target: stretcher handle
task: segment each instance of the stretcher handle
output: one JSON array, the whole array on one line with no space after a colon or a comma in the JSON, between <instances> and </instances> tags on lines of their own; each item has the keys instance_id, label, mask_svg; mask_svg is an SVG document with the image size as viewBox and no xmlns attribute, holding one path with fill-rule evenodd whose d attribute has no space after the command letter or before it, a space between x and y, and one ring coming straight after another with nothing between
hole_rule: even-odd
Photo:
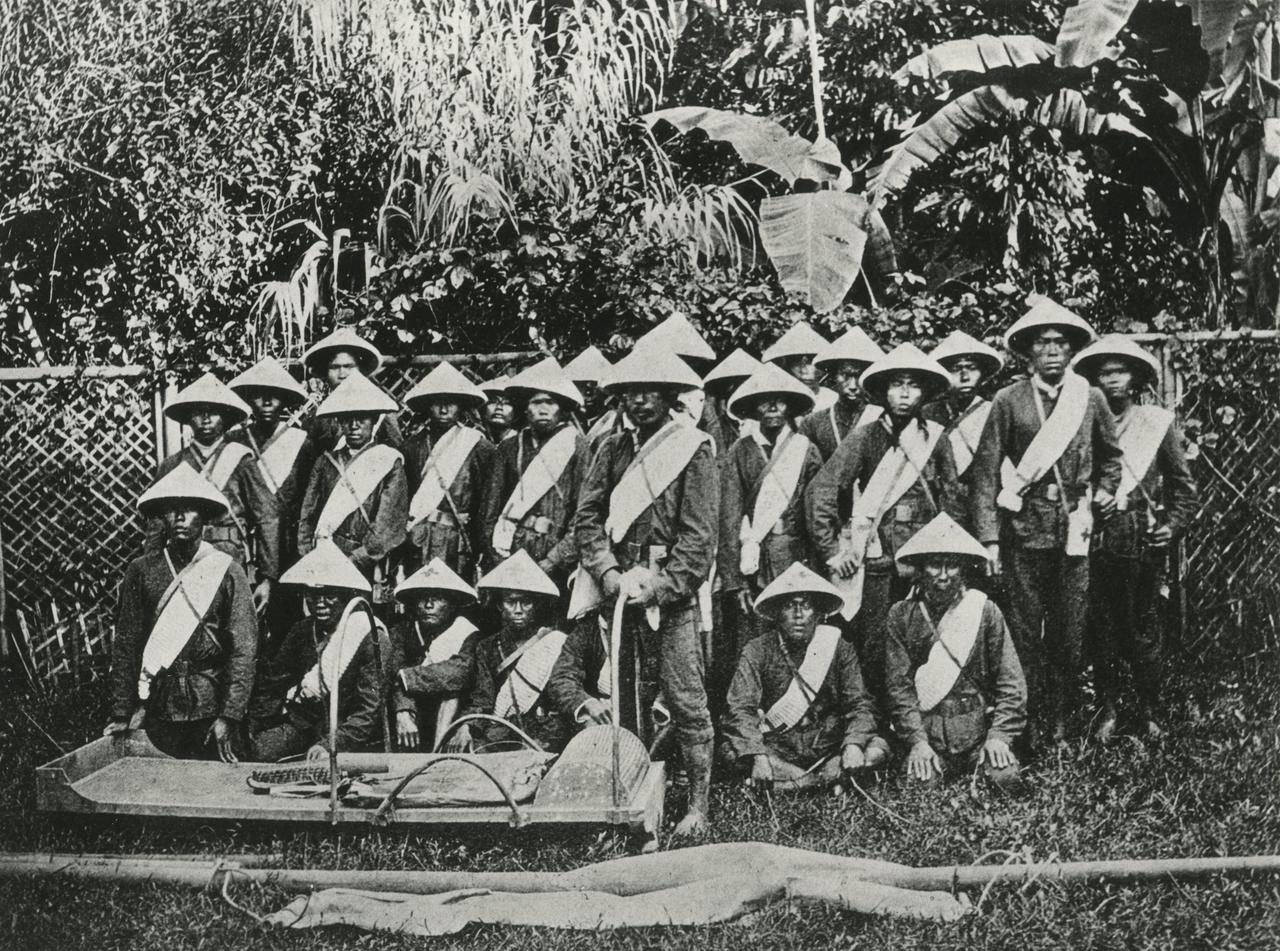
<instances>
[{"instance_id":1,"label":"stretcher handle","mask_svg":"<svg viewBox=\"0 0 1280 951\"><path fill-rule=\"evenodd\" d=\"M453 734L459 726L471 721L483 721L494 722L507 728L521 740L527 748L540 753L545 752L544 748L535 740L516 725L501 717L490 714L475 713L456 718L437 740L432 752L439 752L443 747L445 740Z\"/></svg>"},{"instance_id":2,"label":"stretcher handle","mask_svg":"<svg viewBox=\"0 0 1280 951\"><path fill-rule=\"evenodd\" d=\"M491 781L501 794L512 813L510 821L511 828L521 828L526 822L511 792L499 778L487 767L467 754L445 753L438 756L414 769L402 778L377 808L370 821L375 825L386 825L391 821L389 815L393 809L395 800L411 782L441 762L450 761L457 761L469 764L477 769Z\"/></svg>"}]
</instances>

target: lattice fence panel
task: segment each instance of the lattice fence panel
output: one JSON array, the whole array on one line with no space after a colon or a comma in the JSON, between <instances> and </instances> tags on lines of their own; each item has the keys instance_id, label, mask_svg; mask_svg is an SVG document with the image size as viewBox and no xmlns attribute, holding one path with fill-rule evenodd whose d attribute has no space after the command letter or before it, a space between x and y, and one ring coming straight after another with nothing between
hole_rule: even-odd
<instances>
[{"instance_id":1,"label":"lattice fence panel","mask_svg":"<svg viewBox=\"0 0 1280 951\"><path fill-rule=\"evenodd\" d=\"M11 609L34 615L54 605L94 607L111 604L121 571L140 546L142 528L133 505L154 475L156 438L150 393L139 378L89 378L0 381L0 417L6 422L0 433L0 498L6 591Z\"/></svg>"}]
</instances>

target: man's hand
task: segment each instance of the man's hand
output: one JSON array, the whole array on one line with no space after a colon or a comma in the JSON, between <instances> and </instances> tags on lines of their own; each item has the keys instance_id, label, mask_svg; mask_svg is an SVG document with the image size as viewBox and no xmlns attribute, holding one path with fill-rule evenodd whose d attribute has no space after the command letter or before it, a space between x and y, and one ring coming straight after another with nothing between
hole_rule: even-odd
<instances>
[{"instance_id":1,"label":"man's hand","mask_svg":"<svg viewBox=\"0 0 1280 951\"><path fill-rule=\"evenodd\" d=\"M620 581L620 586L628 592L628 603L632 603L647 606L655 604L657 600L657 579L655 573L650 569L644 566L637 565L628 570Z\"/></svg>"},{"instance_id":2,"label":"man's hand","mask_svg":"<svg viewBox=\"0 0 1280 951\"><path fill-rule=\"evenodd\" d=\"M146 718L146 710L145 706L140 704L133 711L128 721L127 729L131 731L142 729Z\"/></svg>"},{"instance_id":3,"label":"man's hand","mask_svg":"<svg viewBox=\"0 0 1280 951\"><path fill-rule=\"evenodd\" d=\"M599 698L589 698L581 704L579 716L582 720L596 724L606 725L611 723L611 707L609 703Z\"/></svg>"},{"instance_id":4,"label":"man's hand","mask_svg":"<svg viewBox=\"0 0 1280 951\"><path fill-rule=\"evenodd\" d=\"M233 729L227 719L220 717L215 719L206 738L206 743L210 738L214 741L219 758L223 763L237 763L238 759L235 754L232 743L233 739Z\"/></svg>"},{"instance_id":5,"label":"man's hand","mask_svg":"<svg viewBox=\"0 0 1280 951\"><path fill-rule=\"evenodd\" d=\"M445 748L449 752L455 752L462 753L469 752L473 746L473 741L470 730L469 725L463 725L452 734Z\"/></svg>"},{"instance_id":6,"label":"man's hand","mask_svg":"<svg viewBox=\"0 0 1280 951\"><path fill-rule=\"evenodd\" d=\"M927 781L941 775L942 769L941 761L926 739L921 740L912 747L907 758L907 769L908 775L916 779Z\"/></svg>"},{"instance_id":7,"label":"man's hand","mask_svg":"<svg viewBox=\"0 0 1280 951\"><path fill-rule=\"evenodd\" d=\"M866 758L863 749L855 744L848 744L843 749L841 760L841 767L843 771L852 772L862 768L866 765Z\"/></svg>"},{"instance_id":8,"label":"man's hand","mask_svg":"<svg viewBox=\"0 0 1280 951\"><path fill-rule=\"evenodd\" d=\"M752 615L754 611L754 604L750 591L745 589L740 589L736 592L739 611L745 617Z\"/></svg>"},{"instance_id":9,"label":"man's hand","mask_svg":"<svg viewBox=\"0 0 1280 951\"><path fill-rule=\"evenodd\" d=\"M1016 764L1016 760L1007 742L1002 739L993 737L987 739L983 748L983 754L986 761L992 768L999 769L1007 768Z\"/></svg>"},{"instance_id":10,"label":"man's hand","mask_svg":"<svg viewBox=\"0 0 1280 951\"><path fill-rule=\"evenodd\" d=\"M837 577L845 579L852 578L857 572L861 564L861 559L857 552L851 549L843 550L828 562L832 574Z\"/></svg>"},{"instance_id":11,"label":"man's hand","mask_svg":"<svg viewBox=\"0 0 1280 951\"><path fill-rule=\"evenodd\" d=\"M1172 528L1167 524L1160 524L1154 529L1146 533L1145 540L1148 547L1155 548L1162 548L1168 546L1172 539Z\"/></svg>"},{"instance_id":12,"label":"man's hand","mask_svg":"<svg viewBox=\"0 0 1280 951\"><path fill-rule=\"evenodd\" d=\"M414 712L406 710L396 712L396 730L397 744L401 749L414 750L418 748L420 737Z\"/></svg>"},{"instance_id":13,"label":"man's hand","mask_svg":"<svg viewBox=\"0 0 1280 951\"><path fill-rule=\"evenodd\" d=\"M998 543L989 543L986 545L987 555L987 573L990 577L997 578L1001 576L1002 568L1000 553L1000 548Z\"/></svg>"},{"instance_id":14,"label":"man's hand","mask_svg":"<svg viewBox=\"0 0 1280 951\"><path fill-rule=\"evenodd\" d=\"M768 756L764 754L758 754L753 757L752 767L748 782L752 786L756 788L767 788L771 786L774 780L773 770Z\"/></svg>"},{"instance_id":15,"label":"man's hand","mask_svg":"<svg viewBox=\"0 0 1280 951\"><path fill-rule=\"evenodd\" d=\"M129 732L129 726L128 721L121 719L112 719L107 724L103 731L103 736L122 734Z\"/></svg>"},{"instance_id":16,"label":"man's hand","mask_svg":"<svg viewBox=\"0 0 1280 951\"><path fill-rule=\"evenodd\" d=\"M619 593L621 576L621 571L616 568L610 568L602 575L600 583L602 592L606 600L615 600Z\"/></svg>"},{"instance_id":17,"label":"man's hand","mask_svg":"<svg viewBox=\"0 0 1280 951\"><path fill-rule=\"evenodd\" d=\"M273 588L271 579L263 579L254 589L252 596L255 612L260 615L264 613L267 607Z\"/></svg>"},{"instance_id":18,"label":"man's hand","mask_svg":"<svg viewBox=\"0 0 1280 951\"><path fill-rule=\"evenodd\" d=\"M1092 501L1099 515L1105 518L1110 516L1116 512L1117 508L1115 497L1111 494L1103 490L1097 490Z\"/></svg>"}]
</instances>

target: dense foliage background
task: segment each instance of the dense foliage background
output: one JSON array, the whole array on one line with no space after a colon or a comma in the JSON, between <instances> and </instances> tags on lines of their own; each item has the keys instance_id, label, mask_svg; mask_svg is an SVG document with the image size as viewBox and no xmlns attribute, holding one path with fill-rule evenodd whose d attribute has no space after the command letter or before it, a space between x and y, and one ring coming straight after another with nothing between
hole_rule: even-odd
<instances>
[{"instance_id":1,"label":"dense foliage background","mask_svg":"<svg viewBox=\"0 0 1280 951\"><path fill-rule=\"evenodd\" d=\"M725 141L636 118L664 106L700 106L769 119L806 140L817 136L805 7L789 0L630 0L609 5L579 0L446 0L428 23L412 0L0 0L0 354L6 362L123 361L184 371L196 364L231 367L262 351L294 353L336 320L360 322L388 351L427 352L576 347L588 338L615 348L676 308L692 315L718 343L754 346L798 315L814 316L804 298L784 293L756 228L764 199L833 187L748 163ZM1276 84L1268 78L1277 16L1271 0L1139 4L1109 27L1110 52L1086 67L1056 65L1052 48L1069 2L851 0L816 4L826 138L836 145L852 194L870 194L878 211L861 272L839 306L817 316L831 330L853 318L883 337L928 336L959 326L984 333L1005 322L1033 290L1075 304L1105 329L1275 325L1274 148ZM948 147L890 187L878 170L909 128L948 121L947 105L967 93L982 108ZM1050 57L954 68L945 58L895 77L921 51L981 34L1039 37ZM1201 53L1208 7L1237 28L1223 51ZM1230 72L1245 35L1255 52Z\"/></svg>"}]
</instances>

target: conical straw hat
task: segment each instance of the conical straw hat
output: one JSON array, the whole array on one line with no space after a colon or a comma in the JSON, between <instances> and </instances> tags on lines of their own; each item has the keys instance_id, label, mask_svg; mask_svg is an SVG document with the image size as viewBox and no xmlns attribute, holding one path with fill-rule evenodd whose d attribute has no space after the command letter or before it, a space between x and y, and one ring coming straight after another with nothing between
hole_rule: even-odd
<instances>
[{"instance_id":1,"label":"conical straw hat","mask_svg":"<svg viewBox=\"0 0 1280 951\"><path fill-rule=\"evenodd\" d=\"M478 408L488 401L483 389L472 382L462 373L446 361L442 361L435 367L406 394L405 402L414 412L425 413L428 404L433 400L439 399L456 401L465 407Z\"/></svg>"},{"instance_id":2,"label":"conical straw hat","mask_svg":"<svg viewBox=\"0 0 1280 951\"><path fill-rule=\"evenodd\" d=\"M1110 334L1084 348L1072 361L1072 367L1076 372L1095 382L1101 366L1107 359L1120 359L1132 365L1144 382L1153 383L1159 379L1160 364L1153 355L1126 336L1119 334Z\"/></svg>"},{"instance_id":3,"label":"conical straw hat","mask_svg":"<svg viewBox=\"0 0 1280 951\"><path fill-rule=\"evenodd\" d=\"M775 364L764 364L734 392L729 402L729 412L741 418L754 418L758 413L758 405L763 398L782 396L789 403L789 415L794 416L809 412L815 404L815 398L811 390Z\"/></svg>"},{"instance_id":4,"label":"conical straw hat","mask_svg":"<svg viewBox=\"0 0 1280 951\"><path fill-rule=\"evenodd\" d=\"M382 355L373 345L359 336L353 328L342 326L312 345L304 354L303 359L304 364L313 375L321 375L326 369L334 354L340 351L351 352L361 373L369 376L380 367L382 362Z\"/></svg>"},{"instance_id":5,"label":"conical straw hat","mask_svg":"<svg viewBox=\"0 0 1280 951\"><path fill-rule=\"evenodd\" d=\"M671 351L660 350L652 345L643 349L637 348L614 365L601 384L603 389L613 392L629 389L649 388L682 391L701 389L701 380L686 363Z\"/></svg>"},{"instance_id":6,"label":"conical straw hat","mask_svg":"<svg viewBox=\"0 0 1280 951\"><path fill-rule=\"evenodd\" d=\"M399 407L395 400L362 374L353 373L340 383L320 405L316 413L317 417L356 414L374 415L397 412Z\"/></svg>"},{"instance_id":7,"label":"conical straw hat","mask_svg":"<svg viewBox=\"0 0 1280 951\"><path fill-rule=\"evenodd\" d=\"M820 368L842 362L851 362L868 366L885 356L884 352L861 327L852 326L839 337L819 350L814 359L814 364Z\"/></svg>"},{"instance_id":8,"label":"conical straw hat","mask_svg":"<svg viewBox=\"0 0 1280 951\"><path fill-rule=\"evenodd\" d=\"M522 401L531 398L535 393L542 392L547 393L573 408L580 408L584 402L581 392L553 357L548 357L516 374L507 384L506 391L511 399Z\"/></svg>"},{"instance_id":9,"label":"conical straw hat","mask_svg":"<svg viewBox=\"0 0 1280 951\"><path fill-rule=\"evenodd\" d=\"M210 482L185 461L160 478L138 498L137 507L144 517L154 517L173 507L184 504L194 504L210 517L218 517L229 511L230 507L224 495Z\"/></svg>"},{"instance_id":10,"label":"conical straw hat","mask_svg":"<svg viewBox=\"0 0 1280 951\"><path fill-rule=\"evenodd\" d=\"M1004 365L1004 358L996 349L960 330L956 330L939 342L928 355L951 371L951 361L964 357L972 359L978 364L984 378L988 378L998 372Z\"/></svg>"},{"instance_id":11,"label":"conical straw hat","mask_svg":"<svg viewBox=\"0 0 1280 951\"><path fill-rule=\"evenodd\" d=\"M769 584L755 600L754 605L758 611L765 612L775 609L783 601L800 594L809 596L818 614L825 617L841 609L845 599L832 584L801 563L795 562Z\"/></svg>"},{"instance_id":12,"label":"conical straw hat","mask_svg":"<svg viewBox=\"0 0 1280 951\"><path fill-rule=\"evenodd\" d=\"M372 585L331 539L319 540L314 549L300 559L280 576L280 583L312 588L337 588L371 593Z\"/></svg>"},{"instance_id":13,"label":"conical straw hat","mask_svg":"<svg viewBox=\"0 0 1280 951\"><path fill-rule=\"evenodd\" d=\"M633 351L652 345L659 349L673 353L682 358L706 361L715 361L718 356L685 315L677 313L672 315L653 328L636 341Z\"/></svg>"},{"instance_id":14,"label":"conical straw hat","mask_svg":"<svg viewBox=\"0 0 1280 951\"><path fill-rule=\"evenodd\" d=\"M705 390L717 386L729 389L739 386L763 365L756 359L740 348L736 348L703 377L702 383Z\"/></svg>"},{"instance_id":15,"label":"conical straw hat","mask_svg":"<svg viewBox=\"0 0 1280 951\"><path fill-rule=\"evenodd\" d=\"M560 595L558 587L523 548L518 550L482 577L476 587L482 590L504 590L525 592L554 598Z\"/></svg>"},{"instance_id":16,"label":"conical straw hat","mask_svg":"<svg viewBox=\"0 0 1280 951\"><path fill-rule=\"evenodd\" d=\"M1060 330L1068 339L1075 350L1081 349L1095 338L1096 334L1091 325L1072 311L1046 297L1039 297L1034 300L1030 309L1007 330L1004 336L1004 345L1007 350L1017 353L1025 353L1032 339L1040 330L1051 327Z\"/></svg>"},{"instance_id":17,"label":"conical straw hat","mask_svg":"<svg viewBox=\"0 0 1280 951\"><path fill-rule=\"evenodd\" d=\"M898 373L908 371L919 375L924 385L926 401L949 390L952 384L951 377L947 370L912 343L902 343L864 371L860 379L860 385L873 401L883 404L885 387L892 376Z\"/></svg>"},{"instance_id":18,"label":"conical straw hat","mask_svg":"<svg viewBox=\"0 0 1280 951\"><path fill-rule=\"evenodd\" d=\"M247 419L253 412L244 400L211 373L206 373L178 392L165 408L164 412L166 416L180 423L187 424L194 407L201 405L213 406L223 413L229 426Z\"/></svg>"},{"instance_id":19,"label":"conical straw hat","mask_svg":"<svg viewBox=\"0 0 1280 951\"><path fill-rule=\"evenodd\" d=\"M495 395L504 394L505 390L511 379L511 375L507 373L502 373L497 376L489 380L479 383L479 388L491 401Z\"/></svg>"},{"instance_id":20,"label":"conical straw hat","mask_svg":"<svg viewBox=\"0 0 1280 951\"><path fill-rule=\"evenodd\" d=\"M248 394L256 390L264 390L276 393L287 403L300 404L307 400L307 392L274 357L266 356L231 380L227 387L246 399Z\"/></svg>"},{"instance_id":21,"label":"conical straw hat","mask_svg":"<svg viewBox=\"0 0 1280 951\"><path fill-rule=\"evenodd\" d=\"M435 557L401 582L395 589L395 596L399 599L403 600L417 592L442 592L458 596L465 601L474 601L478 599L478 592L453 571L439 557Z\"/></svg>"},{"instance_id":22,"label":"conical straw hat","mask_svg":"<svg viewBox=\"0 0 1280 951\"><path fill-rule=\"evenodd\" d=\"M985 563L988 557L986 549L948 514L944 512L939 514L912 536L896 553L896 561L902 564L918 565L936 556L960 557L974 562Z\"/></svg>"},{"instance_id":23,"label":"conical straw hat","mask_svg":"<svg viewBox=\"0 0 1280 951\"><path fill-rule=\"evenodd\" d=\"M591 383L598 384L611 368L611 364L596 346L592 344L564 365L563 371L568 378L575 383Z\"/></svg>"},{"instance_id":24,"label":"conical straw hat","mask_svg":"<svg viewBox=\"0 0 1280 951\"><path fill-rule=\"evenodd\" d=\"M791 326L769 347L762 353L761 360L767 363L790 357L803 356L812 357L827 348L829 342L824 338L806 322L800 321Z\"/></svg>"}]
</instances>

